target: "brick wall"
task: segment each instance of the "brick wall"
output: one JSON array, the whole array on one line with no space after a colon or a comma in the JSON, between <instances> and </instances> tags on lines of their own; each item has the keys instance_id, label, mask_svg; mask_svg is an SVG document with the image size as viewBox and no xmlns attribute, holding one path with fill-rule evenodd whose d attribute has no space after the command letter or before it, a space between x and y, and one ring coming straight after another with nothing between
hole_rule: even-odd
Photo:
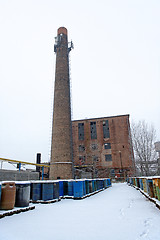
<instances>
[{"instance_id":1,"label":"brick wall","mask_svg":"<svg viewBox=\"0 0 160 240\"><path fill-rule=\"evenodd\" d=\"M64 28L59 28L58 31L57 42L55 46L56 58L56 70L55 77L54 100L53 122L52 135L51 155L50 172L50 179L55 179L59 178L64 179L71 178L73 177L72 172L73 165L72 160L72 144L71 123L71 119L70 96L70 87L69 70L68 47L67 30Z\"/></svg>"},{"instance_id":2,"label":"brick wall","mask_svg":"<svg viewBox=\"0 0 160 240\"><path fill-rule=\"evenodd\" d=\"M89 168L93 173L93 177L107 177L112 175L112 174L118 177L126 175L131 175L133 172L133 160L132 147L130 139L130 134L129 115L124 115L120 116L102 118L72 121L73 145L73 152L74 164L77 169L82 169L89 172ZM84 124L84 140L79 140L78 126L79 122ZM96 131L97 133L95 139L91 139L91 131L94 129L91 127L91 123L96 123ZM104 137L104 130L105 126L107 120L107 128L109 132L107 138Z\"/></svg>"}]
</instances>

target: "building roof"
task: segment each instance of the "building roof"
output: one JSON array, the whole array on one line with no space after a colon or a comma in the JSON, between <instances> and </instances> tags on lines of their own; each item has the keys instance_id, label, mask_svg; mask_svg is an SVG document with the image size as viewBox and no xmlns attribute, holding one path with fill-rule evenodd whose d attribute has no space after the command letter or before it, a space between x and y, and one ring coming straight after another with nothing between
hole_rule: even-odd
<instances>
[{"instance_id":1,"label":"building roof","mask_svg":"<svg viewBox=\"0 0 160 240\"><path fill-rule=\"evenodd\" d=\"M72 122L84 121L91 120L99 120L111 118L123 117L127 117L131 116L128 114L124 114L126 115L122 115L110 116L105 117L93 118L89 118L76 120L72 120Z\"/></svg>"}]
</instances>

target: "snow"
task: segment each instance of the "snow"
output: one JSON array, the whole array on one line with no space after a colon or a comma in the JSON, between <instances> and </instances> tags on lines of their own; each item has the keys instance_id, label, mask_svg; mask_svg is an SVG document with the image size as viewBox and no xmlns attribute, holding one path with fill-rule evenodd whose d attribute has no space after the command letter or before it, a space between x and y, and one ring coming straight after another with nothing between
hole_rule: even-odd
<instances>
[{"instance_id":1,"label":"snow","mask_svg":"<svg viewBox=\"0 0 160 240\"><path fill-rule=\"evenodd\" d=\"M9 183L22 184L30 184L32 182L30 181L16 181L12 180L14 181L0 181L0 185L2 185L4 183Z\"/></svg>"},{"instance_id":2,"label":"snow","mask_svg":"<svg viewBox=\"0 0 160 240\"><path fill-rule=\"evenodd\" d=\"M107 189L104 191L83 200L64 199L59 202L51 204L36 204L36 209L32 211L22 213L1 219L0 220L0 239L7 240L38 240L54 240L105 240L109 239L114 240L160 240L160 210L156 208L155 204L146 199L141 193L134 188L129 186L125 183L115 183L112 187Z\"/></svg>"}]
</instances>

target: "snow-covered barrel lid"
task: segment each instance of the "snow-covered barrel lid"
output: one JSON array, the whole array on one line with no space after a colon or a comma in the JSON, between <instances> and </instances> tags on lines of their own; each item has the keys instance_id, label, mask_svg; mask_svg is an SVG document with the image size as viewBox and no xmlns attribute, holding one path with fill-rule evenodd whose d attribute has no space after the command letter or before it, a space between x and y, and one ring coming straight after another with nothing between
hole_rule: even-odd
<instances>
[{"instance_id":1,"label":"snow-covered barrel lid","mask_svg":"<svg viewBox=\"0 0 160 240\"><path fill-rule=\"evenodd\" d=\"M31 181L15 181L15 184L31 184Z\"/></svg>"}]
</instances>

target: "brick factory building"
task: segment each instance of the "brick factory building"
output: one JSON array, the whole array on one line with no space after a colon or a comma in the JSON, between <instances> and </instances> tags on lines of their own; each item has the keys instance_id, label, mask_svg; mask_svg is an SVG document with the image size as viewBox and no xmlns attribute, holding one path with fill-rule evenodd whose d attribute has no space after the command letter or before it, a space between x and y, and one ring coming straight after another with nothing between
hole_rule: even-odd
<instances>
[{"instance_id":1,"label":"brick factory building","mask_svg":"<svg viewBox=\"0 0 160 240\"><path fill-rule=\"evenodd\" d=\"M130 130L129 115L120 115L116 116L101 118L95 118L91 119L79 120L72 121L72 129L73 149L74 171L74 178L86 178L107 177L116 178L130 176L134 175L134 159L131 139ZM45 170L48 171L48 169Z\"/></svg>"},{"instance_id":2,"label":"brick factory building","mask_svg":"<svg viewBox=\"0 0 160 240\"><path fill-rule=\"evenodd\" d=\"M89 119L72 121L73 150L73 154L75 170L75 178L92 177L123 177L132 175L134 172L134 162L132 146L130 132L129 115L122 115L110 117Z\"/></svg>"}]
</instances>

